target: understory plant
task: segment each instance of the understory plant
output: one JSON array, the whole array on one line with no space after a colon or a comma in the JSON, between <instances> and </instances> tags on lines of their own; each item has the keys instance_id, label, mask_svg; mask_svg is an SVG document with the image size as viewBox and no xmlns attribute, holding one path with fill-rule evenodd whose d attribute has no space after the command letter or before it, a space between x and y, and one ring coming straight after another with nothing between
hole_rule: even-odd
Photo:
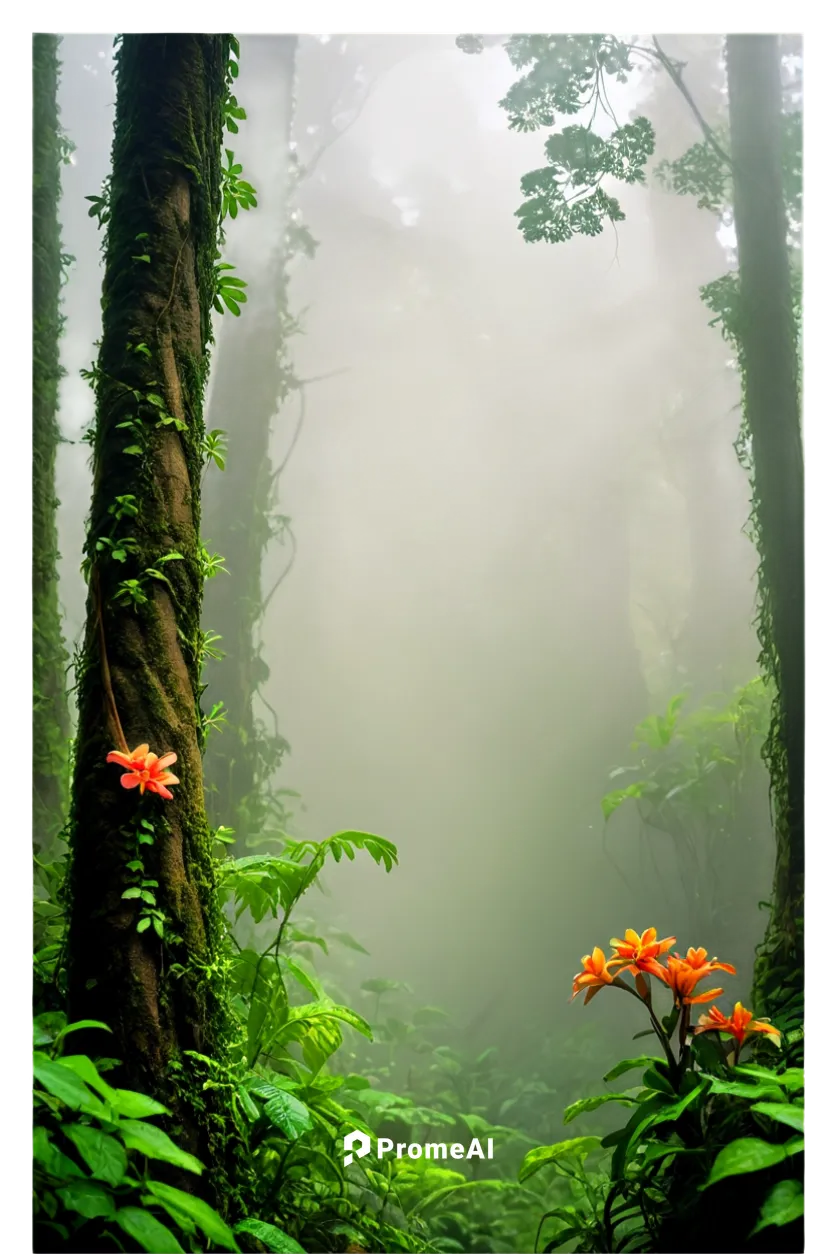
<instances>
[{"instance_id":1,"label":"understory plant","mask_svg":"<svg viewBox=\"0 0 836 1254\"><path fill-rule=\"evenodd\" d=\"M709 935L719 947L739 941L739 901L759 883L767 890L772 846L762 833L770 831L761 757L769 726L772 691L760 676L729 693L714 693L689 712L687 692L674 695L662 712L649 715L634 728L633 761L612 769L609 779L618 785L601 798L602 813L608 826L614 815L632 811L637 823L642 870L677 902L691 930Z\"/></svg>"},{"instance_id":2,"label":"understory plant","mask_svg":"<svg viewBox=\"0 0 836 1254\"><path fill-rule=\"evenodd\" d=\"M585 991L585 1004L607 987L638 1001L650 1025L633 1039L652 1037L661 1052L622 1059L604 1078L607 1083L640 1069L641 1084L618 1092L609 1091L574 1102L564 1113L565 1124L610 1102L628 1108L627 1123L605 1137L580 1136L529 1151L520 1170L521 1182L549 1167L569 1182L573 1200L543 1215L535 1249L590 1251L783 1251L803 1249L803 1070L792 1064L791 1050L802 1033L756 1017L738 1001L729 1014L715 1003L723 988L700 989L703 979L736 972L732 965L709 958L705 949L689 948L684 957L671 951L676 938L657 939L655 928L613 939L610 959L599 946L582 959L582 970L574 977L572 998ZM749 1056L754 1043L773 1041L773 1057ZM665 1006L654 1006L653 989L663 990ZM714 1002L695 1022L693 1006Z\"/></svg>"}]
</instances>

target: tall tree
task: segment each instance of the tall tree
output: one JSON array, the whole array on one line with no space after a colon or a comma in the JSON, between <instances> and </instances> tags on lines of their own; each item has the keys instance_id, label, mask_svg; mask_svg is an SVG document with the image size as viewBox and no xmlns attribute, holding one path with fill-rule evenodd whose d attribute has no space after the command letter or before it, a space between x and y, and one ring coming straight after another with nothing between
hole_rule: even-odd
<instances>
[{"instance_id":1,"label":"tall tree","mask_svg":"<svg viewBox=\"0 0 836 1254\"><path fill-rule=\"evenodd\" d=\"M746 577L752 568L751 546L741 531L748 512L748 483L734 452L740 386L728 364L728 349L708 322L699 290L728 267L717 229L724 205L709 213L693 196L674 196L658 177L650 177L646 197L653 243L653 266L648 319L659 329L649 370L646 357L641 364L659 411L661 444L667 478L681 493L686 515L690 586L681 642L676 650L678 662L699 696L750 678L754 590ZM659 36L666 55L687 66L688 88L703 119L716 130L725 120L722 36ZM701 137L695 117L684 105L675 80L657 65L651 95L636 110L649 118L655 130L657 169L661 174Z\"/></svg>"},{"instance_id":2,"label":"tall tree","mask_svg":"<svg viewBox=\"0 0 836 1254\"><path fill-rule=\"evenodd\" d=\"M108 222L103 296L103 331L95 377L94 484L87 545L89 580L86 635L78 683L79 717L70 842L68 973L71 1016L108 1022L126 1085L154 1094L174 1112L187 1146L213 1168L216 1185L232 1150L215 1090L204 1091L200 1064L188 1050L223 1062L228 1031L220 955L222 932L202 783L200 688L202 645L200 618L206 557L199 535L203 433L203 393L207 372L221 202L220 160L230 40L220 35L126 35L117 53L117 100L109 193L101 207ZM176 780L159 771L169 752L177 754ZM121 779L110 753L117 750L132 767Z\"/></svg>"},{"instance_id":3,"label":"tall tree","mask_svg":"<svg viewBox=\"0 0 836 1254\"><path fill-rule=\"evenodd\" d=\"M738 35L727 37L727 60L734 215L739 267L739 297L735 338L738 346L743 384L744 416L754 470L755 512L763 570L759 627L765 669L775 677L779 693L768 751L771 769L777 845L772 924L763 961L774 970L801 969L801 945L798 926L803 900L804 846L804 576L803 459L800 414L797 332L788 241L789 227L783 181L781 53L777 35Z\"/></svg>"},{"instance_id":4,"label":"tall tree","mask_svg":"<svg viewBox=\"0 0 836 1254\"><path fill-rule=\"evenodd\" d=\"M57 419L59 381L60 377L59 340L62 324L60 297L63 267L58 209L60 194L60 168L67 146L59 128L57 93L59 69L57 36L45 34L33 38L33 415L33 587L33 833L36 850L48 845L63 825L65 815L67 750L70 728L66 684L67 651L64 644L58 591L55 462L60 435Z\"/></svg>"},{"instance_id":5,"label":"tall tree","mask_svg":"<svg viewBox=\"0 0 836 1254\"><path fill-rule=\"evenodd\" d=\"M224 556L225 573L207 588L206 623L221 638L216 645L223 655L212 668L209 696L225 703L223 733L211 738L205 758L210 810L217 822L233 826L241 839L262 826L266 816L263 786L278 766L287 743L265 727L254 706L257 689L269 674L256 643L257 626L263 612L262 559L266 547L285 523L276 510L278 469L270 461L271 430L276 415L295 383L284 346L292 321L288 308L286 269L294 238L289 217L289 197L292 171L291 132L294 98L295 36L245 39L241 93L250 114L243 134L235 140L236 157L257 180L259 201L257 213L246 216L236 237L233 256L240 256L247 270L258 265L257 281L250 284L246 319L226 319L220 336L209 407L208 428L225 431L225 471L207 491L206 532L209 543Z\"/></svg>"}]
</instances>

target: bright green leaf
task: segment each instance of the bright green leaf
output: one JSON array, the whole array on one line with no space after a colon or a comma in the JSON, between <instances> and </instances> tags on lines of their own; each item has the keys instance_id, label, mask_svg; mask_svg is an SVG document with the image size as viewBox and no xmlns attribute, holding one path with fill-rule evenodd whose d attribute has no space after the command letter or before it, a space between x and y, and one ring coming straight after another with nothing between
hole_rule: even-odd
<instances>
[{"instance_id":1,"label":"bright green leaf","mask_svg":"<svg viewBox=\"0 0 836 1254\"><path fill-rule=\"evenodd\" d=\"M210 1240L227 1250L234 1251L239 1250L232 1231L212 1207L198 1197L157 1181L148 1181L146 1186L149 1192L161 1201L182 1212L198 1226Z\"/></svg>"},{"instance_id":2,"label":"bright green leaf","mask_svg":"<svg viewBox=\"0 0 836 1254\"><path fill-rule=\"evenodd\" d=\"M120 1227L139 1244L142 1249L159 1254L183 1254L183 1249L175 1235L146 1210L134 1207L128 1207L117 1210L115 1218Z\"/></svg>"}]
</instances>

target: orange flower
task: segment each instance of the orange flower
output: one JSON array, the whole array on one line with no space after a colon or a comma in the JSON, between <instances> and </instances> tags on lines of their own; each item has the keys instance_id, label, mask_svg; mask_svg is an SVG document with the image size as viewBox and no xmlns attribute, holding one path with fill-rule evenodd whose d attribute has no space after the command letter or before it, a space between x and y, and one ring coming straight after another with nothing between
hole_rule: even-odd
<instances>
[{"instance_id":1,"label":"orange flower","mask_svg":"<svg viewBox=\"0 0 836 1254\"><path fill-rule=\"evenodd\" d=\"M126 769L120 781L123 787L129 789L139 787L141 794L147 791L156 793L165 799L172 799L173 795L166 785L179 784L179 779L166 769L177 761L176 753L169 753L160 758L155 753L151 753L146 743L127 753L112 751L107 755L106 762L118 764Z\"/></svg>"},{"instance_id":2,"label":"orange flower","mask_svg":"<svg viewBox=\"0 0 836 1254\"><path fill-rule=\"evenodd\" d=\"M672 990L675 1005L679 1006L710 1001L724 991L720 988L711 989L699 995L693 995L696 984L714 971L722 970L735 975L737 970L730 964L721 963L714 959L707 961L707 952L704 948L696 949L690 947L684 959L677 954L670 955L667 960L667 968L663 968L664 973L662 977Z\"/></svg>"},{"instance_id":3,"label":"orange flower","mask_svg":"<svg viewBox=\"0 0 836 1254\"><path fill-rule=\"evenodd\" d=\"M718 1007L713 1006L707 1015L702 1015L699 1020L699 1025L695 1030L695 1035L707 1031L716 1031L734 1036L738 1050L752 1033L759 1032L771 1034L780 1037L780 1031L766 1020L753 1020L752 1012L745 1009L741 1002L736 1002L731 1017L725 1017Z\"/></svg>"},{"instance_id":4,"label":"orange flower","mask_svg":"<svg viewBox=\"0 0 836 1254\"><path fill-rule=\"evenodd\" d=\"M640 936L632 929L627 929L623 939L614 938L609 942L615 951L611 960L630 973L637 976L642 971L651 973L664 980L665 970L658 961L659 955L665 953L676 941L676 937L669 937L658 942L656 928L648 928Z\"/></svg>"},{"instance_id":5,"label":"orange flower","mask_svg":"<svg viewBox=\"0 0 836 1254\"><path fill-rule=\"evenodd\" d=\"M613 983L613 977L610 973L609 968L612 960L606 961L603 951L599 947L595 947L591 955L587 955L582 958L582 971L575 975L573 982L572 1000L576 995L586 988L585 1005L603 987Z\"/></svg>"}]
</instances>

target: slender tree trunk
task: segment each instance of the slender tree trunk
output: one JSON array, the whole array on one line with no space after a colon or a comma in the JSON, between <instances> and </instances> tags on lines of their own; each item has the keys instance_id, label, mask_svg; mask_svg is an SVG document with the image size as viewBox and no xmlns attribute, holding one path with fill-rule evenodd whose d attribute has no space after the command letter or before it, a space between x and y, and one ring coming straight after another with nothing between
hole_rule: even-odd
<instances>
[{"instance_id":1,"label":"slender tree trunk","mask_svg":"<svg viewBox=\"0 0 836 1254\"><path fill-rule=\"evenodd\" d=\"M62 260L58 215L61 155L57 102L59 39L53 35L35 35L33 42L33 442L33 565L33 833L36 850L49 845L61 828L65 819L67 749L70 730L66 684L67 652L64 645L58 590L55 473L56 451L60 438L57 417L60 368L58 343L63 320L59 312Z\"/></svg>"},{"instance_id":2,"label":"slender tree trunk","mask_svg":"<svg viewBox=\"0 0 836 1254\"><path fill-rule=\"evenodd\" d=\"M223 700L227 718L221 734L213 735L207 749L206 770L210 808L215 821L234 826L242 843L248 832L261 828L265 818L262 785L278 766L287 745L280 736L266 733L253 708L256 690L269 674L254 638L262 612L262 557L281 523L276 521L277 476L269 455L272 424L294 381L284 351L288 313L286 280L288 211L295 55L297 37L242 40L241 99L249 106L245 133L236 139L235 155L258 188L259 209L240 217L234 247L250 283L246 316L239 321L226 316L219 344L209 408L208 428L226 430L229 445L224 474L213 476L207 493L206 542L224 556L227 571L207 587L206 624L221 636L222 659L211 666L209 698Z\"/></svg>"},{"instance_id":3,"label":"slender tree trunk","mask_svg":"<svg viewBox=\"0 0 836 1254\"><path fill-rule=\"evenodd\" d=\"M670 476L685 502L690 554L690 603L678 655L698 698L733 681L748 679L747 650L751 652L754 594L745 577L750 543L741 533L748 511L748 482L733 449L738 425L738 383L727 365L728 349L709 321L699 289L728 269L717 233L718 215L699 208L694 197L676 195L649 179L648 204L656 267L653 286L654 311L662 314L659 351L651 372L663 420L662 437ZM658 36L666 55L684 64L688 88L705 120L714 128L726 112L721 36ZM667 73L658 72L650 99L635 110L651 119L656 135L655 157L674 161L703 137L691 112L683 106L680 89Z\"/></svg>"},{"instance_id":4,"label":"slender tree trunk","mask_svg":"<svg viewBox=\"0 0 836 1254\"><path fill-rule=\"evenodd\" d=\"M740 283L739 340L746 425L750 434L755 480L755 514L763 566L761 632L764 670L775 674L779 693L768 751L772 779L777 845L773 914L764 963L773 969L800 966L801 947L796 925L803 905L804 837L804 591L803 472L796 331L793 312L786 212L782 183L780 50L776 35L743 35L728 37L727 55L735 227L738 245Z\"/></svg>"},{"instance_id":5,"label":"slender tree trunk","mask_svg":"<svg viewBox=\"0 0 836 1254\"><path fill-rule=\"evenodd\" d=\"M217 902L202 779L200 719L200 621L203 581L199 530L203 392L207 371L220 199L219 174L228 38L214 35L126 35L117 55L117 96L103 303L103 330L98 366L93 495L87 549L90 572L86 638L79 684L79 722L72 816L68 973L71 1016L104 1020L115 1032L108 1050L123 1061L121 1084L154 1094L174 1112L183 1142L210 1167L217 1205L224 1205L217 1191L231 1147L216 1090L204 1090L201 1064L184 1053L190 1049L224 1063L227 1020L221 969L222 919ZM172 799L120 787L119 766L105 762L109 750L126 748L147 743L156 754L177 753ZM153 903L160 913L143 926L143 909ZM146 879L146 898L124 895Z\"/></svg>"}]
</instances>

